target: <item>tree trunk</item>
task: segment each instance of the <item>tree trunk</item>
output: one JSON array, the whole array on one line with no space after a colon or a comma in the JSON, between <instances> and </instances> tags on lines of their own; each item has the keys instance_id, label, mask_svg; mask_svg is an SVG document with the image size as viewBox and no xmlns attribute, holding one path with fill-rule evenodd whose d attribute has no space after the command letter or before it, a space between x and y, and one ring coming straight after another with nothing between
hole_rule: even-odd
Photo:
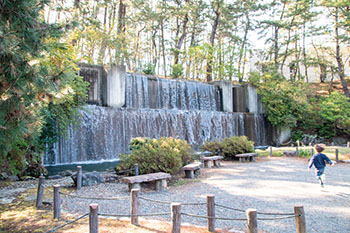
<instances>
[{"instance_id":1,"label":"tree trunk","mask_svg":"<svg viewBox=\"0 0 350 233\"><path fill-rule=\"evenodd\" d=\"M348 87L347 89L347 84L345 80L345 77L343 68L343 64L342 60L340 56L340 50L339 39L339 35L338 14L338 7L336 8L335 21L335 25L336 43L336 57L338 68L338 74L341 80L341 81L343 88L344 93L348 99L350 97Z\"/></svg>"},{"instance_id":2,"label":"tree trunk","mask_svg":"<svg viewBox=\"0 0 350 233\"><path fill-rule=\"evenodd\" d=\"M166 64L165 49L165 45L164 41L165 43L164 34L164 22L162 18L160 22L161 32L161 43L162 49L163 65L164 75L166 78L167 74Z\"/></svg>"},{"instance_id":3,"label":"tree trunk","mask_svg":"<svg viewBox=\"0 0 350 233\"><path fill-rule=\"evenodd\" d=\"M246 44L247 40L248 33L250 28L250 26L249 11L245 12L246 20L246 25L244 33L243 42L241 43L243 43L240 50L238 64L238 73L239 83L242 83L244 75L244 65L246 64L243 64L243 70L241 73L242 59L244 61L243 56L244 58Z\"/></svg>"},{"instance_id":4,"label":"tree trunk","mask_svg":"<svg viewBox=\"0 0 350 233\"><path fill-rule=\"evenodd\" d=\"M209 51L209 56L207 61L206 78L207 82L213 81L212 80L212 73L213 57L213 53L215 37L219 21L220 15L220 10L219 12L220 6L218 5L216 10L214 10L214 12L216 17L215 17L210 38L210 42L211 48Z\"/></svg>"}]
</instances>

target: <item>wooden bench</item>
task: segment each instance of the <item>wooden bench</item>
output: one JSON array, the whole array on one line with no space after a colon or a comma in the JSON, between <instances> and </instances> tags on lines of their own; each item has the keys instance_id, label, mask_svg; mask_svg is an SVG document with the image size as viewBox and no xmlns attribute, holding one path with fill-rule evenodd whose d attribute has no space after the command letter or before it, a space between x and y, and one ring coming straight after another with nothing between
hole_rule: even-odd
<instances>
[{"instance_id":1,"label":"wooden bench","mask_svg":"<svg viewBox=\"0 0 350 233\"><path fill-rule=\"evenodd\" d=\"M135 176L128 177L124 177L120 180L124 183L127 183L129 186L129 192L133 189L138 189L142 190L140 184L142 183L155 181L156 182L155 189L158 191L162 191L166 189L167 185L167 180L165 179L170 179L171 175L167 173L161 172L157 172L159 173L153 173Z\"/></svg>"},{"instance_id":2,"label":"wooden bench","mask_svg":"<svg viewBox=\"0 0 350 233\"><path fill-rule=\"evenodd\" d=\"M258 156L258 153L246 153L242 154L238 154L234 156L238 157L240 162L244 162L248 160L248 158L250 162L255 162L255 157Z\"/></svg>"},{"instance_id":3,"label":"wooden bench","mask_svg":"<svg viewBox=\"0 0 350 233\"><path fill-rule=\"evenodd\" d=\"M209 168L211 168L211 162L212 162L214 167L219 167L221 166L220 162L222 158L223 160L223 156L212 156L208 157L204 157L200 158L204 163L204 167Z\"/></svg>"},{"instance_id":4,"label":"wooden bench","mask_svg":"<svg viewBox=\"0 0 350 233\"><path fill-rule=\"evenodd\" d=\"M200 167L201 163L199 162L195 162L197 163L192 163L184 166L183 168L182 166L182 170L185 171L185 177L189 179L194 179L195 175L195 173L198 174L200 173Z\"/></svg>"}]
</instances>

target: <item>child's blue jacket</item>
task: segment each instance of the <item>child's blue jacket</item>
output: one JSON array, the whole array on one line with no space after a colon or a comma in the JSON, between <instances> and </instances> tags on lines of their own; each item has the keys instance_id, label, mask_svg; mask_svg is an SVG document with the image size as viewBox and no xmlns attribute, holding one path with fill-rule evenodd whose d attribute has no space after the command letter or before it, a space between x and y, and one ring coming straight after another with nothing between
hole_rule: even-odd
<instances>
[{"instance_id":1,"label":"child's blue jacket","mask_svg":"<svg viewBox=\"0 0 350 233\"><path fill-rule=\"evenodd\" d=\"M332 164L332 162L325 154L321 153L316 153L310 160L309 164L309 168L310 168L314 165L318 170L326 167L326 162L329 162L327 163Z\"/></svg>"}]
</instances>

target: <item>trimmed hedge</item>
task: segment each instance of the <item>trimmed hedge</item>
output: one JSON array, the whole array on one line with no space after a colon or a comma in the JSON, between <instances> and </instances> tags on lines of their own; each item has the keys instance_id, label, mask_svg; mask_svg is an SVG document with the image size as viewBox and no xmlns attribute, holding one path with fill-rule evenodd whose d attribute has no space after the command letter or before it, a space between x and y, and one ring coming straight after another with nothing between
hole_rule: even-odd
<instances>
[{"instance_id":1,"label":"trimmed hedge","mask_svg":"<svg viewBox=\"0 0 350 233\"><path fill-rule=\"evenodd\" d=\"M202 151L206 151L206 150L211 152L216 153L221 150L223 156L227 159L230 160L234 159L236 154L247 153L255 152L254 151L254 143L253 141L249 141L246 136L234 136L229 138L225 138L221 141L214 141L206 142L202 145L200 146L200 150Z\"/></svg>"},{"instance_id":2,"label":"trimmed hedge","mask_svg":"<svg viewBox=\"0 0 350 233\"><path fill-rule=\"evenodd\" d=\"M164 172L172 174L176 173L180 170L182 166L191 162L192 161L191 152L191 147L186 141L179 139L161 137L160 139L138 138L133 138L130 144L131 154L127 155L120 155L120 163L115 170L127 170L133 168L135 163L137 163L139 167L139 174L145 174L157 172Z\"/></svg>"}]
</instances>

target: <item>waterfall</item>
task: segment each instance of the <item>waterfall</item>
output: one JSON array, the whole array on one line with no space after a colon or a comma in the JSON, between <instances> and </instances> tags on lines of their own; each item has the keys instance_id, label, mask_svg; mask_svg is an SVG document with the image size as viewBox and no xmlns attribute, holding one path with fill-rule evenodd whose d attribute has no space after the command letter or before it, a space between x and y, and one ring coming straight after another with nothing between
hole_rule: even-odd
<instances>
[{"instance_id":1,"label":"waterfall","mask_svg":"<svg viewBox=\"0 0 350 233\"><path fill-rule=\"evenodd\" d=\"M218 110L215 86L208 84L187 81L162 79L153 77L149 78L132 74L128 74L126 80L126 108L143 108L166 109L193 110L197 110L214 111Z\"/></svg>"},{"instance_id":2,"label":"waterfall","mask_svg":"<svg viewBox=\"0 0 350 233\"><path fill-rule=\"evenodd\" d=\"M170 137L179 138L185 140L195 148L207 141L218 140L226 137L246 135L250 140L254 140L256 145L266 145L270 140L267 129L269 125L263 115L258 113L258 104L255 89L238 86L226 89L232 91L234 95L228 96L224 95L222 89L214 85L189 81L161 79L156 77L149 77L133 74L126 74L125 81L125 93L118 91L119 95L126 99L119 107L106 107L94 105L87 105L81 110L80 125L69 125L67 136L60 138L59 142L51 146L44 156L44 164L66 164L80 162L94 161L117 160L120 153L129 153L129 143L133 137L146 137L151 138ZM222 112L222 102L227 98L234 98L233 109L240 110L236 112Z\"/></svg>"}]
</instances>

